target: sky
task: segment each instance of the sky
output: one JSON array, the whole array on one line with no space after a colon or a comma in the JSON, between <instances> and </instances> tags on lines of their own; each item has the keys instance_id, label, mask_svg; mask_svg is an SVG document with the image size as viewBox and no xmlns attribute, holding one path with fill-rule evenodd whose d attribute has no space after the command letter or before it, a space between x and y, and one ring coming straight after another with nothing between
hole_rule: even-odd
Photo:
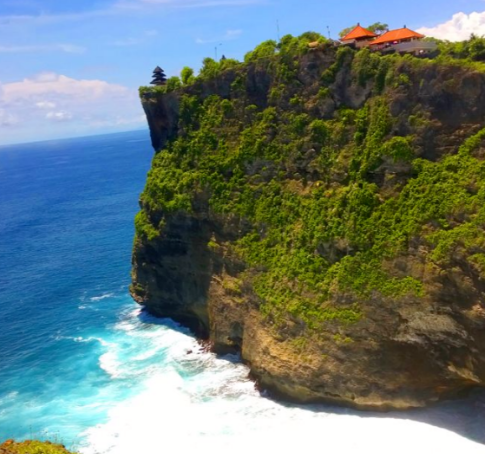
<instances>
[{"instance_id":1,"label":"sky","mask_svg":"<svg viewBox=\"0 0 485 454\"><path fill-rule=\"evenodd\" d=\"M169 76L178 75L185 65L199 70L203 58L225 55L232 58L242 59L245 53L264 40L276 38L285 34L297 35L309 30L318 31L326 35L328 26L332 38L337 38L340 30L357 22L367 25L378 21L388 23L391 28L408 27L442 39L457 40L465 39L472 33L485 36L485 0L410 0L390 2L369 0L125 0L0 0L0 145L98 134L146 128L146 121L138 99L137 88L150 82L152 69L159 64Z\"/></svg>"}]
</instances>

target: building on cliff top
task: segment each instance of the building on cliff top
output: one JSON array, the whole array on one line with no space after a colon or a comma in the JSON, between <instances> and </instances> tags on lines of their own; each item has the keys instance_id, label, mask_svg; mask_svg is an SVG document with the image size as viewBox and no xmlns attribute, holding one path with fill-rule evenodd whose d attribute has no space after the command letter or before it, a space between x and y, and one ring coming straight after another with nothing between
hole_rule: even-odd
<instances>
[{"instance_id":1,"label":"building on cliff top","mask_svg":"<svg viewBox=\"0 0 485 454\"><path fill-rule=\"evenodd\" d=\"M341 43L345 45L352 45L356 47L356 48L360 48L368 46L374 39L378 37L378 35L371 31L364 28L358 24L355 28L346 35L341 38Z\"/></svg>"},{"instance_id":2,"label":"building on cliff top","mask_svg":"<svg viewBox=\"0 0 485 454\"><path fill-rule=\"evenodd\" d=\"M388 31L369 43L370 48L373 50L378 50L382 52L412 53L418 55L429 54L437 49L437 43L430 41L423 41L425 36L410 29L405 26L403 28L390 31Z\"/></svg>"},{"instance_id":3,"label":"building on cliff top","mask_svg":"<svg viewBox=\"0 0 485 454\"><path fill-rule=\"evenodd\" d=\"M149 83L152 85L156 85L158 86L165 85L167 81L167 79L163 69L158 66L154 69L152 77L154 79Z\"/></svg>"},{"instance_id":4,"label":"building on cliff top","mask_svg":"<svg viewBox=\"0 0 485 454\"><path fill-rule=\"evenodd\" d=\"M399 29L388 31L380 35L362 27L359 23L358 25L341 39L339 45L347 45L359 49L368 47L372 50L387 53L391 53L395 52L402 53L411 53L417 56L431 56L437 49L437 44L432 41L424 41L425 36L410 29L405 26ZM319 42L311 42L308 47L315 50L321 47Z\"/></svg>"}]
</instances>

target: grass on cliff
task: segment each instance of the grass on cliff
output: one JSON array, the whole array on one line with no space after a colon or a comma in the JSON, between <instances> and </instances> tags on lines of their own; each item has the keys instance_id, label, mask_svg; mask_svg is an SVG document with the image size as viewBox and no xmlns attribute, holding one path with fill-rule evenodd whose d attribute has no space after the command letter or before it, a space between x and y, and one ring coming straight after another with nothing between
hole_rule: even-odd
<instances>
[{"instance_id":1,"label":"grass on cliff","mask_svg":"<svg viewBox=\"0 0 485 454\"><path fill-rule=\"evenodd\" d=\"M8 440L0 445L0 454L75 454L65 449L63 445L56 444L48 442L43 442L35 440L30 440L22 442L16 442L12 440Z\"/></svg>"},{"instance_id":2,"label":"grass on cliff","mask_svg":"<svg viewBox=\"0 0 485 454\"><path fill-rule=\"evenodd\" d=\"M251 283L261 302L261 311L278 323L290 317L313 330L330 321L353 324L362 317L368 300L376 293L386 296L423 296L423 282L407 270L399 275L387 273L388 264L416 247L429 248L431 260L442 265L451 264L458 250L466 257L470 267L483 275L485 271L484 239L485 203L485 163L473 155L485 139L485 130L468 139L458 151L435 162L419 158L416 148L417 135L427 126L427 118L419 113L408 119L410 135L396 135L395 120L389 110L389 96L417 82L412 76L420 67L445 63L398 56L382 56L363 50L357 53L346 47L328 50L335 53L334 62L323 71L319 81L302 90L300 62L311 36L307 34L299 38L285 37L280 44L265 42L246 57L246 65L239 65L229 100L213 95L203 99L193 94L183 94L181 99L179 136L154 158L142 200L144 209L136 220L137 235L152 240L163 231L163 219L177 212L192 212L194 203L209 194L209 211L224 216L235 215L251 221L252 231L237 241L232 250L252 268ZM330 100L331 88L343 66L350 68L353 80L362 87L373 83L375 95L360 109L341 108L326 120L319 113ZM255 106L242 87L252 64L267 71L272 79L266 108ZM353 294L361 302L350 305L335 304L336 296Z\"/></svg>"}]
</instances>

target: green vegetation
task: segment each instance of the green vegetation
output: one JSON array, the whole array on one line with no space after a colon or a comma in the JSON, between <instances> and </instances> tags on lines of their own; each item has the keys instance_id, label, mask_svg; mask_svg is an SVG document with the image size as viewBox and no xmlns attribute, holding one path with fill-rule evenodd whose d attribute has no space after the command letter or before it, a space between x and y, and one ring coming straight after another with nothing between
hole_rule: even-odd
<instances>
[{"instance_id":1,"label":"green vegetation","mask_svg":"<svg viewBox=\"0 0 485 454\"><path fill-rule=\"evenodd\" d=\"M188 67L184 67L181 72L181 79L183 84L185 85L189 85L195 81L194 72L193 68Z\"/></svg>"},{"instance_id":2,"label":"green vegetation","mask_svg":"<svg viewBox=\"0 0 485 454\"><path fill-rule=\"evenodd\" d=\"M389 26L385 23L377 22L375 23L363 28L368 30L377 34L380 34L388 30ZM339 37L342 38L354 29L357 25L356 23L356 25L348 27L344 29L339 32Z\"/></svg>"},{"instance_id":3,"label":"green vegetation","mask_svg":"<svg viewBox=\"0 0 485 454\"><path fill-rule=\"evenodd\" d=\"M405 135L397 134L396 119L389 110L391 98L418 83L414 75L432 65L439 66L447 63L396 55L382 56L365 49L357 52L345 47L327 49L334 61L322 69L319 81L310 85L303 84L301 62L310 41L326 39L314 33L307 33L298 38L286 36L278 43L268 40L246 55L244 64L219 62L207 58L197 80L215 79L231 69L231 97L223 98L215 94L203 98L180 91L180 134L155 156L142 199L144 209L136 218L137 235L150 241L158 236L165 219L178 212L192 213L196 205L206 204L209 214L246 219L253 227L232 246L232 252L244 260L251 269L244 275L260 298L260 311L277 326L291 318L315 330L327 323L353 324L361 320L371 299L377 294L385 297L424 296L424 283L410 273L390 274L388 264L407 253L417 237L436 265L451 263L458 250L476 272L485 275L485 202L485 163L473 155L485 139L485 130L468 139L457 153L445 156L433 162L418 157L416 139L429 123L425 113L417 112L408 118ZM355 84L362 88L373 86L373 95L360 109L340 108L326 120L315 113L327 101L339 72L348 69ZM248 75L255 68L264 69L271 78L267 106L255 105L264 94L251 98L243 88ZM352 294L353 304L336 304L337 295ZM211 251L217 250L217 244L212 239L208 246ZM181 78L186 85L192 74Z\"/></svg>"},{"instance_id":4,"label":"green vegetation","mask_svg":"<svg viewBox=\"0 0 485 454\"><path fill-rule=\"evenodd\" d=\"M440 50L442 55L451 57L457 59L462 59L481 62L485 62L485 38L476 36L472 34L469 40L458 42L440 41L439 44Z\"/></svg>"},{"instance_id":5,"label":"green vegetation","mask_svg":"<svg viewBox=\"0 0 485 454\"><path fill-rule=\"evenodd\" d=\"M43 442L34 440L30 440L22 442L14 442L13 440L9 440L0 445L0 453L3 454L74 454L67 450L66 450L64 446L59 444L55 444L48 442Z\"/></svg>"}]
</instances>

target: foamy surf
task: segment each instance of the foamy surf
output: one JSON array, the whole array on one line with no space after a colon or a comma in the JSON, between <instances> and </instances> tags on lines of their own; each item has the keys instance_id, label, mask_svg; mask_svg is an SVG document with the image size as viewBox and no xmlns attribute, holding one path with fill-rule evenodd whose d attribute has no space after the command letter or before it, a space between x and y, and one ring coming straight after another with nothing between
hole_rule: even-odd
<instances>
[{"instance_id":1,"label":"foamy surf","mask_svg":"<svg viewBox=\"0 0 485 454\"><path fill-rule=\"evenodd\" d=\"M263 451L284 453L307 452L325 453L404 454L427 452L485 454L485 447L454 432L429 424L406 419L406 414L376 415L328 407L307 408L280 404L261 396L248 378L248 369L233 357L219 358L202 350L188 332L168 321L164 324L153 319L141 317L140 310L124 313L113 329L117 334L116 357L103 354L104 364L114 381L139 380L139 392L118 403L108 411L106 422L90 428L83 433L82 454L158 454L164 452L222 453L229 450L234 454ZM456 414L457 425L462 415Z\"/></svg>"},{"instance_id":2,"label":"foamy surf","mask_svg":"<svg viewBox=\"0 0 485 454\"><path fill-rule=\"evenodd\" d=\"M93 302L101 301L105 299L113 297L115 295L112 293L106 293L99 296L91 297L89 300Z\"/></svg>"}]
</instances>

